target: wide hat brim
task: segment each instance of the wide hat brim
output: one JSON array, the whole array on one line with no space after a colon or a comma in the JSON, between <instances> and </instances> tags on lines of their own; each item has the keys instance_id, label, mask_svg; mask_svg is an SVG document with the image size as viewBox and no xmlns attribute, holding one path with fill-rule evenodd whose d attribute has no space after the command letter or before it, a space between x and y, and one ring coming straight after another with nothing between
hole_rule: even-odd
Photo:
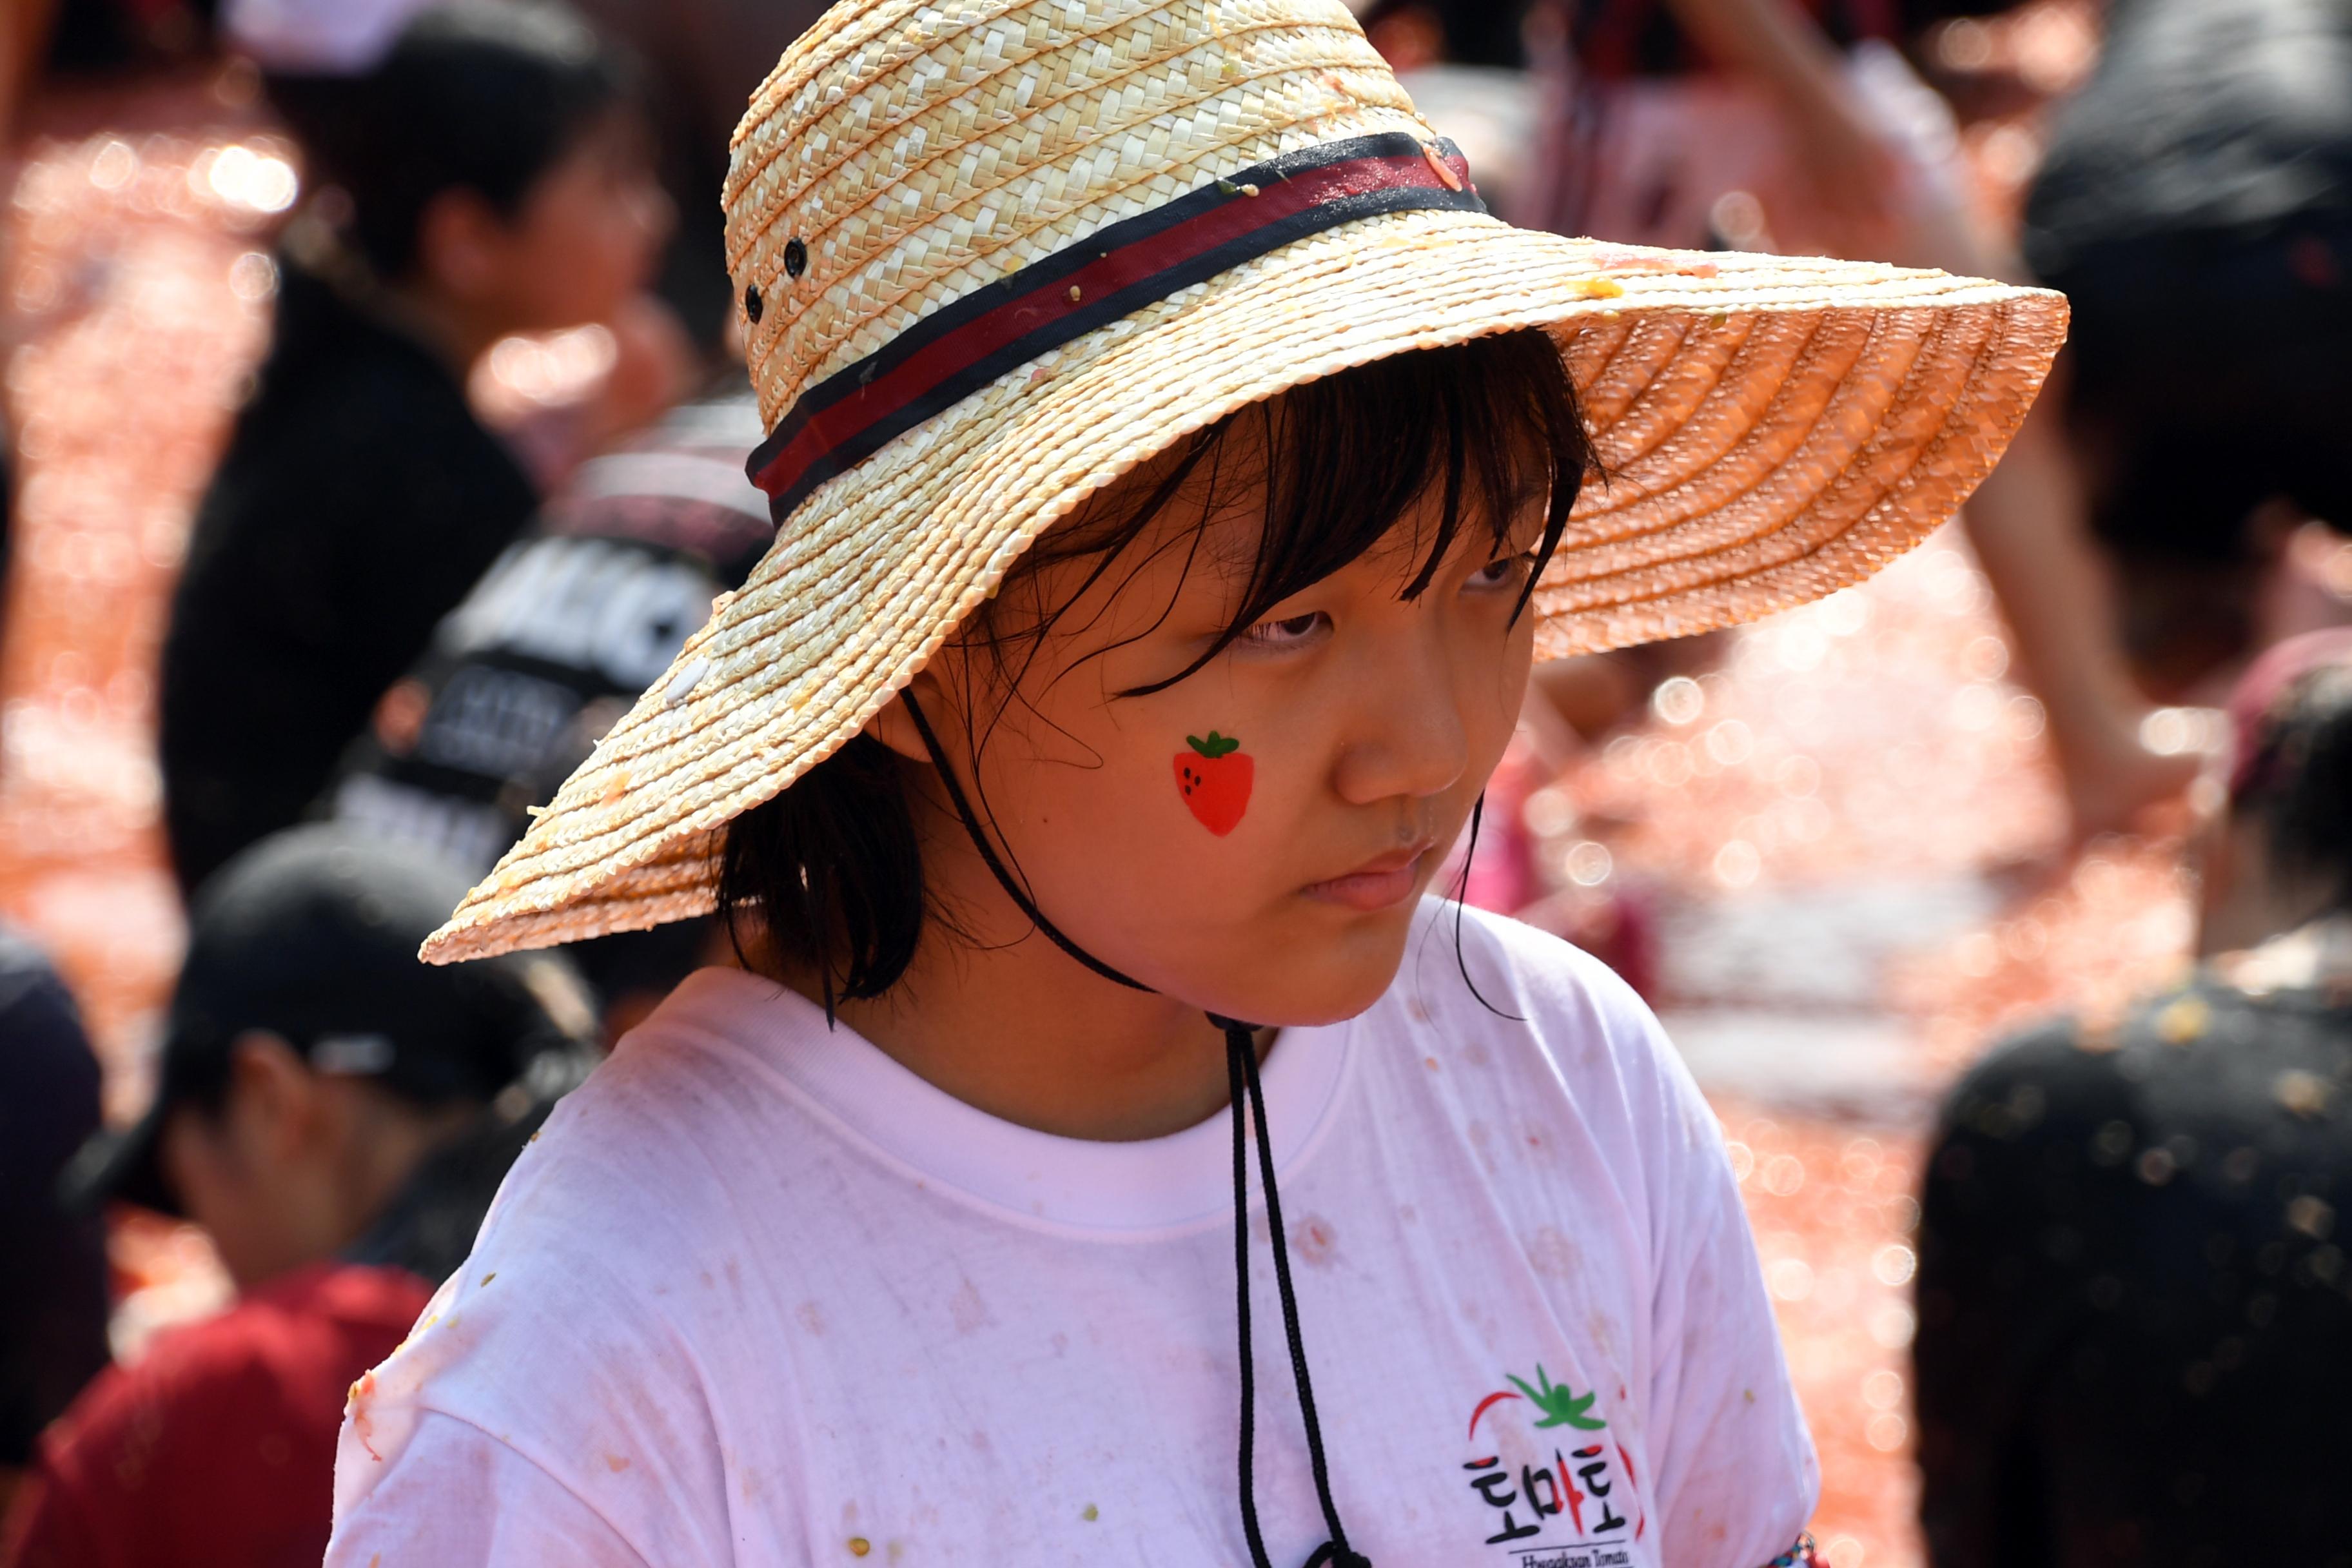
<instances>
[{"instance_id":1,"label":"wide hat brim","mask_svg":"<svg viewBox=\"0 0 2352 1568\"><path fill-rule=\"evenodd\" d=\"M2065 334L2066 302L2056 293L1935 272L1804 258L1643 250L1519 230L1476 213L1434 210L1372 216L1297 240L1071 342L979 390L814 490L793 510L770 553L562 789L528 834L423 948L440 963L647 927L711 910L724 825L778 793L857 733L992 591L1024 548L1087 498L1187 435L1293 385L1398 353L1533 326L1550 331L1580 391L1605 478L1587 483L1535 599L1541 657L1586 653L1727 626L1814 599L1867 576L1948 520L1995 463L2029 408Z\"/></svg>"}]
</instances>

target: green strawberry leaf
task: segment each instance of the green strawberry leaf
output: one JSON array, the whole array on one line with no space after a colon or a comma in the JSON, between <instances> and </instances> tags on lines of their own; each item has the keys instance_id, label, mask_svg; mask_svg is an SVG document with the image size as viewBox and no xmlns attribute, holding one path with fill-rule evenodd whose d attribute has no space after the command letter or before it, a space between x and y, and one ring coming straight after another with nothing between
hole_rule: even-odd
<instances>
[{"instance_id":1,"label":"green strawberry leaf","mask_svg":"<svg viewBox=\"0 0 2352 1568\"><path fill-rule=\"evenodd\" d=\"M1241 743L1238 740L1223 737L1213 729L1205 739L1187 735L1188 744L1197 752L1206 758L1214 759L1238 751Z\"/></svg>"}]
</instances>

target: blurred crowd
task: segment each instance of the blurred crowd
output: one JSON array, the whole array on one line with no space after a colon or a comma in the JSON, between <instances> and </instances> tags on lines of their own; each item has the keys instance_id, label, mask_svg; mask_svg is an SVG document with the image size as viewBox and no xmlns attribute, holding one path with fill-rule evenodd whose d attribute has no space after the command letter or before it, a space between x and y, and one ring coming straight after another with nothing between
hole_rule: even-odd
<instances>
[{"instance_id":1,"label":"blurred crowd","mask_svg":"<svg viewBox=\"0 0 2352 1568\"><path fill-rule=\"evenodd\" d=\"M691 969L734 956L706 921L446 970L419 967L415 950L767 547L768 504L742 473L762 430L739 363L716 200L735 115L816 0L29 0L0 18L0 133L78 84L204 71L249 85L299 165L265 257L270 340L195 515L155 674L165 834L190 931L143 1115L102 1126L100 1074L73 997L29 936L0 937L0 1564L315 1563L327 1540L332 1443L348 1387L391 1351L467 1249L510 1158L604 1049ZM2332 1429L2352 1385L2352 1279L2335 1231L2352 1163L2352 603L2338 523L2352 517L2352 7L2338 0L1373 0L1358 17L1513 221L1627 244L1823 253L2051 283L2074 301L2074 336L2058 381L1958 521L2006 625L2008 673L2040 702L2076 847L2105 834L2186 822L2201 892L2194 962L2161 992L1999 1042L1949 1094L1920 1182L1914 1384L1926 1552L1933 1563L2352 1563L2352 1508ZM1663 931L1643 898L1546 830L1557 789L1724 658L1724 634L1545 666L1458 869L1467 898L1565 934L1654 992ZM207 1232L236 1289L233 1303L118 1363L110 1347L107 1226L131 1208L185 1218ZM564 397L501 398L497 360L584 361Z\"/></svg>"}]
</instances>

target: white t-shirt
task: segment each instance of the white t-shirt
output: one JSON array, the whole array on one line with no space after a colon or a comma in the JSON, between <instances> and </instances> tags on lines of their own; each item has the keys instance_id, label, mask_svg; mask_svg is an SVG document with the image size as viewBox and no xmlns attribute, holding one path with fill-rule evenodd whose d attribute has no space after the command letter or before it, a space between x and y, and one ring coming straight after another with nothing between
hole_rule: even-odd
<instances>
[{"instance_id":1,"label":"white t-shirt","mask_svg":"<svg viewBox=\"0 0 2352 1568\"><path fill-rule=\"evenodd\" d=\"M801 999L746 973L697 973L566 1100L506 1182L468 1264L440 1290L408 1342L355 1389L338 1449L332 1568L714 1564L1234 1565L1248 1561L1238 1517L1230 1123L1223 1113L1171 1137L1123 1144L1062 1139L1001 1121L934 1089ZM1351 1023L1281 1032L1264 1071L1306 1342L1340 1512L1354 1547L1381 1568L1756 1568L1790 1545L1809 1519L1819 1480L1716 1122L1642 1004L1600 964L1533 929L1469 912L1459 941L1485 1007L1457 969L1453 907L1427 902L1389 994ZM1260 1206L1253 1200L1259 1510L1273 1563L1291 1568L1322 1541Z\"/></svg>"}]
</instances>

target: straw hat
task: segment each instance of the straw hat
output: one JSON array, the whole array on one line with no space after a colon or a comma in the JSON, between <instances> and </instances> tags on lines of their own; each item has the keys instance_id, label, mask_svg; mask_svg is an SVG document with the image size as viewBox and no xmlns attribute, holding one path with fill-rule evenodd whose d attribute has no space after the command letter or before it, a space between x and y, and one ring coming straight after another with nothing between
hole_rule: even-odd
<instances>
[{"instance_id":1,"label":"straw hat","mask_svg":"<svg viewBox=\"0 0 2352 1568\"><path fill-rule=\"evenodd\" d=\"M1085 498L1186 435L1290 386L1391 354L1537 326L1559 342L1611 478L1587 485L1536 598L1541 655L1578 654L1723 626L1809 601L1868 575L1947 519L1996 461L2044 377L2067 319L2059 295L1927 271L1807 258L1640 250L1517 230L1485 214L1461 156L1423 121L1339 0L843 0L782 57L737 130L725 195L729 252L768 439L751 464L781 521L777 543L424 951L440 963L647 926L710 910L722 830L852 738L996 585L1023 549Z\"/></svg>"}]
</instances>

